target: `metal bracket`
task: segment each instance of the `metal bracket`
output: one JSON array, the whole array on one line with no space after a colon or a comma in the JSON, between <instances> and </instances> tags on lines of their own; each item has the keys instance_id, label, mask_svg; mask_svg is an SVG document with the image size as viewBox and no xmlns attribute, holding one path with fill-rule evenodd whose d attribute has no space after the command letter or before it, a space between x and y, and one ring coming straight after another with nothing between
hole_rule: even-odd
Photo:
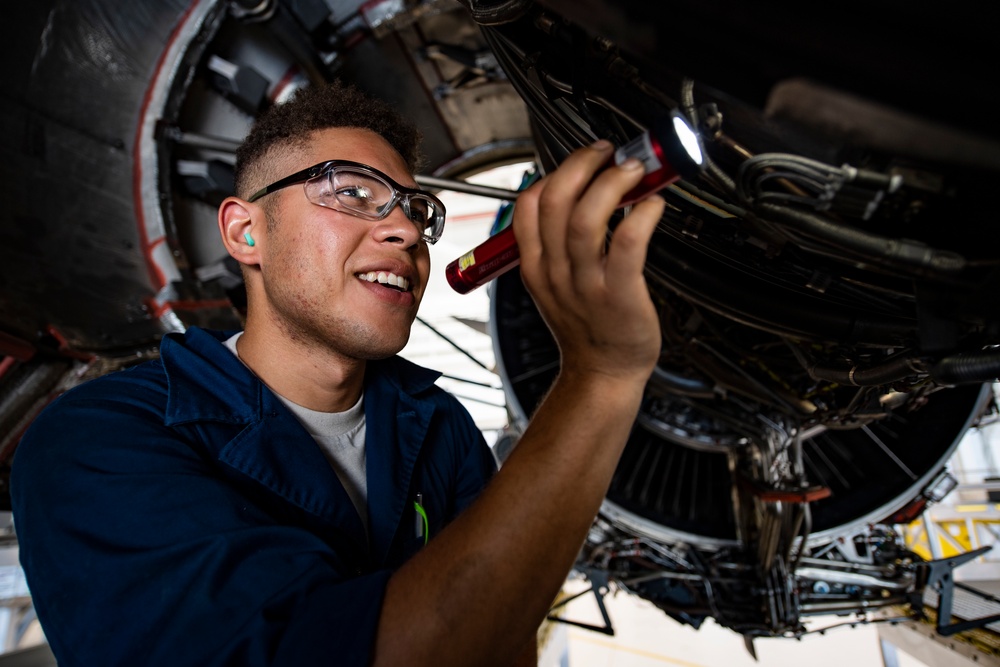
<instances>
[{"instance_id":1,"label":"metal bracket","mask_svg":"<svg viewBox=\"0 0 1000 667\"><path fill-rule=\"evenodd\" d=\"M961 582L956 582L952 575L953 570L961 565L978 557L989 551L992 547L983 547L979 549L948 558L927 562L925 566L927 573L926 586L930 586L939 594L936 629L941 636L949 636L965 631L984 627L989 624L1000 621L1000 613L975 619L952 622L952 610L954 599L954 591L956 587L990 602L1000 604L1000 599Z\"/></svg>"},{"instance_id":2,"label":"metal bracket","mask_svg":"<svg viewBox=\"0 0 1000 667\"><path fill-rule=\"evenodd\" d=\"M604 597L609 589L609 573L588 568L583 572L592 586L582 591L558 602L551 607L546 619L550 621L562 623L612 636L616 634L604 602ZM567 619L553 615L552 612L583 596L592 592L604 622L604 627Z\"/></svg>"}]
</instances>

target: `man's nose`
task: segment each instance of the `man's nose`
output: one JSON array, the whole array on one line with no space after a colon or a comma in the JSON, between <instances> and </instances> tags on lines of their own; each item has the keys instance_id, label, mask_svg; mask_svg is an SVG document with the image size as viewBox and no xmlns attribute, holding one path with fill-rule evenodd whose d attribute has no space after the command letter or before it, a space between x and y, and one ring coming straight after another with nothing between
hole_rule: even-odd
<instances>
[{"instance_id":1,"label":"man's nose","mask_svg":"<svg viewBox=\"0 0 1000 667\"><path fill-rule=\"evenodd\" d=\"M376 239L381 242L398 243L408 248L417 244L421 237L421 232L415 223L408 218L403 209L402 201L396 203L389 215L376 223L373 233Z\"/></svg>"}]
</instances>

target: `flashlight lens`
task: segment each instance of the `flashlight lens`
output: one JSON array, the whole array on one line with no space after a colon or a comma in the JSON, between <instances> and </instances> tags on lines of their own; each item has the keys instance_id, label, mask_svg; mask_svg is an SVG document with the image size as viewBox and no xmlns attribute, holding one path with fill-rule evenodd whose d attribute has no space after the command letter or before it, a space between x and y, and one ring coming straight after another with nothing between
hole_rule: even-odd
<instances>
[{"instance_id":1,"label":"flashlight lens","mask_svg":"<svg viewBox=\"0 0 1000 667\"><path fill-rule=\"evenodd\" d=\"M673 122L675 133L692 161L699 166L703 164L703 155L695 132L683 117L675 114L673 117Z\"/></svg>"}]
</instances>

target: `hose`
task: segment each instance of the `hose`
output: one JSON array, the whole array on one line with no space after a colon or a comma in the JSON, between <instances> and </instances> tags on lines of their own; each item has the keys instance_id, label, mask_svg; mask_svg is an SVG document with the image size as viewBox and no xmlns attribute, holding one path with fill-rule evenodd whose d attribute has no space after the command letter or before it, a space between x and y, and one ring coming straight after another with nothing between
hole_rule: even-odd
<instances>
[{"instance_id":1,"label":"hose","mask_svg":"<svg viewBox=\"0 0 1000 667\"><path fill-rule=\"evenodd\" d=\"M926 368L917 357L905 356L895 358L882 364L866 367L855 366L848 368L839 368L814 365L807 369L813 379L845 385L862 386L876 386L892 383L912 376L926 374Z\"/></svg>"},{"instance_id":2,"label":"hose","mask_svg":"<svg viewBox=\"0 0 1000 667\"><path fill-rule=\"evenodd\" d=\"M929 367L920 358L912 356L898 357L879 365L866 367L837 368L814 365L808 368L809 375L815 379L846 385L861 386L874 386L883 385L915 376L928 376L937 383L945 385L970 384L996 381L1000 375L1000 346L983 351L961 354L944 358Z\"/></svg>"},{"instance_id":3,"label":"hose","mask_svg":"<svg viewBox=\"0 0 1000 667\"><path fill-rule=\"evenodd\" d=\"M983 351L958 355L942 359L930 368L930 375L938 383L951 385L955 384L976 383L996 381L1000 375L1000 348L995 347Z\"/></svg>"}]
</instances>

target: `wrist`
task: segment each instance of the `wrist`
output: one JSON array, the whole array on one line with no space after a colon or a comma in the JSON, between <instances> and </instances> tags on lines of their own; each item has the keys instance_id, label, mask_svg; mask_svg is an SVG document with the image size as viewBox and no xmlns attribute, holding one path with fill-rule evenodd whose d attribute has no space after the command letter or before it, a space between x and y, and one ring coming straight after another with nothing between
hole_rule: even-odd
<instances>
[{"instance_id":1,"label":"wrist","mask_svg":"<svg viewBox=\"0 0 1000 667\"><path fill-rule=\"evenodd\" d=\"M651 369L647 371L618 369L613 372L600 368L573 366L563 366L555 380L555 385L582 395L593 395L608 403L627 405L641 401L646 384L651 374Z\"/></svg>"}]
</instances>

